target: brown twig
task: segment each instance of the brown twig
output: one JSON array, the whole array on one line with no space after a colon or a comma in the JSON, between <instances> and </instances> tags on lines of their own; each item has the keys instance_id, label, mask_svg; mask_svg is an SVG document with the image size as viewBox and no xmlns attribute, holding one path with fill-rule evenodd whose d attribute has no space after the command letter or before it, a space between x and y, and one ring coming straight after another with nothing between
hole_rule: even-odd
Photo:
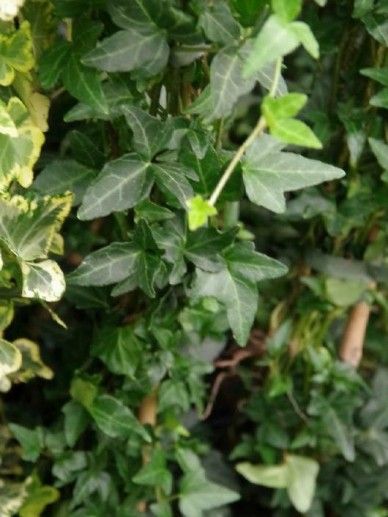
<instances>
[{"instance_id":1,"label":"brown twig","mask_svg":"<svg viewBox=\"0 0 388 517\"><path fill-rule=\"evenodd\" d=\"M143 425L149 425L155 427L157 420L157 390L154 390L142 400L138 412L138 416L139 422ZM142 450L142 454L143 466L150 461L149 447L145 446ZM137 510L139 513L143 513L147 512L147 501L139 501L137 505Z\"/></svg>"},{"instance_id":2,"label":"brown twig","mask_svg":"<svg viewBox=\"0 0 388 517\"><path fill-rule=\"evenodd\" d=\"M236 369L239 364L246 359L254 357L259 357L265 352L265 334L261 331L257 329L253 329L247 346L243 349L239 347L233 348L230 352L230 357L223 359L219 359L214 362L215 368L226 368L227 370L218 373L213 384L207 405L201 417L202 421L206 419L212 414L213 407L222 384L225 379L236 375Z\"/></svg>"},{"instance_id":3,"label":"brown twig","mask_svg":"<svg viewBox=\"0 0 388 517\"><path fill-rule=\"evenodd\" d=\"M356 368L359 366L363 355L363 350L366 332L371 310L370 305L364 301L360 301L354 306L349 315L344 334L342 338L339 355L342 361Z\"/></svg>"}]
</instances>

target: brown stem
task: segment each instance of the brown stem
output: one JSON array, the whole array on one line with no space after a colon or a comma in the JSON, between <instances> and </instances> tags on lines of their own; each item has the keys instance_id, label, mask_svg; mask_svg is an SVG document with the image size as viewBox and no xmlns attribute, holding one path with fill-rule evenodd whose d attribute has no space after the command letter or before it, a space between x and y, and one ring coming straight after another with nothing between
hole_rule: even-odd
<instances>
[{"instance_id":1,"label":"brown stem","mask_svg":"<svg viewBox=\"0 0 388 517\"><path fill-rule=\"evenodd\" d=\"M144 398L140 406L138 413L138 418L141 424L145 425L147 424L153 427L156 425L156 421L157 419L156 415L157 411L157 394L156 390Z\"/></svg>"},{"instance_id":2,"label":"brown stem","mask_svg":"<svg viewBox=\"0 0 388 517\"><path fill-rule=\"evenodd\" d=\"M155 427L157 420L157 392L158 391L154 390L142 400L141 404L138 411L138 419L142 425L149 425ZM150 458L149 448L146 446L144 446L142 452L143 465L149 462ZM137 504L137 511L140 513L147 513L147 501L139 501Z\"/></svg>"},{"instance_id":3,"label":"brown stem","mask_svg":"<svg viewBox=\"0 0 388 517\"><path fill-rule=\"evenodd\" d=\"M339 354L342 361L356 368L358 367L361 361L363 354L364 341L371 310L370 305L364 301L360 301L354 306L349 315L344 334L341 343Z\"/></svg>"}]
</instances>

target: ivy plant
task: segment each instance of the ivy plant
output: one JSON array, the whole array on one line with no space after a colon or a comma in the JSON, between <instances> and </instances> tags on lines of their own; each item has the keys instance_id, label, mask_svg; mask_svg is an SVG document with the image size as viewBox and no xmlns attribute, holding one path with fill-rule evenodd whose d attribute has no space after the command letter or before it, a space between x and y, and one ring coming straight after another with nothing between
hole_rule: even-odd
<instances>
[{"instance_id":1,"label":"ivy plant","mask_svg":"<svg viewBox=\"0 0 388 517\"><path fill-rule=\"evenodd\" d=\"M5 399L1 409L0 511L4 517L140 515L200 517L238 514L296 515L384 516L388 484L388 424L387 413L388 357L383 347L387 329L387 212L388 145L386 141L388 9L386 1L260 0L24 0L0 7L0 386Z\"/></svg>"}]
</instances>

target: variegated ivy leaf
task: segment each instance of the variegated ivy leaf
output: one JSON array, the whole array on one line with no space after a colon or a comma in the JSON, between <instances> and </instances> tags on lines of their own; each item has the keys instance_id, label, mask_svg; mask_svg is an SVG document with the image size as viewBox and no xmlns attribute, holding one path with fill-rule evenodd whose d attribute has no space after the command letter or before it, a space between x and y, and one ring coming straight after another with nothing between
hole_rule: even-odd
<instances>
[{"instance_id":1,"label":"variegated ivy leaf","mask_svg":"<svg viewBox=\"0 0 388 517\"><path fill-rule=\"evenodd\" d=\"M17 379L18 382L25 382L37 376L46 379L52 379L54 374L52 370L43 363L40 353L39 345L29 339L21 338L14 341L13 345L18 349L22 356L22 364L19 370L12 377L13 379Z\"/></svg>"},{"instance_id":2,"label":"variegated ivy leaf","mask_svg":"<svg viewBox=\"0 0 388 517\"><path fill-rule=\"evenodd\" d=\"M309 159L293 153L279 151L282 146L265 134L253 144L246 154L242 164L243 170L243 179L248 197L252 202L278 213L284 212L286 205L285 192L297 190L309 186L316 185L325 181L342 178L345 174L343 170L316 160Z\"/></svg>"},{"instance_id":3,"label":"variegated ivy leaf","mask_svg":"<svg viewBox=\"0 0 388 517\"><path fill-rule=\"evenodd\" d=\"M257 282L266 279L275 278L283 275L287 272L287 268L279 262L265 255L255 252L252 247L236 244L225 251L222 255L225 262L221 270L217 272L207 272L197 269L192 295L196 298L210 296L216 298L226 306L227 317L234 336L239 345L244 346L248 339L250 330L253 324L258 302Z\"/></svg>"},{"instance_id":4,"label":"variegated ivy leaf","mask_svg":"<svg viewBox=\"0 0 388 517\"><path fill-rule=\"evenodd\" d=\"M24 261L32 261L38 259L45 259L51 249L54 239L71 208L72 194L62 196L46 197L29 200L19 196L0 198L0 247L4 246L7 251Z\"/></svg>"},{"instance_id":5,"label":"variegated ivy leaf","mask_svg":"<svg viewBox=\"0 0 388 517\"><path fill-rule=\"evenodd\" d=\"M0 338L0 378L8 375L16 371L21 367L22 363L22 354L14 344L4 339Z\"/></svg>"},{"instance_id":6,"label":"variegated ivy leaf","mask_svg":"<svg viewBox=\"0 0 388 517\"><path fill-rule=\"evenodd\" d=\"M22 274L22 296L26 298L38 299L50 302L54 302L60 300L65 290L65 281L63 273L56 262L52 260L46 260L38 262L28 262L24 261L20 263Z\"/></svg>"},{"instance_id":7,"label":"variegated ivy leaf","mask_svg":"<svg viewBox=\"0 0 388 517\"><path fill-rule=\"evenodd\" d=\"M15 72L28 72L34 65L33 49L30 28L28 21L23 21L18 29L9 34L0 34L0 85L7 86L11 84L15 77Z\"/></svg>"},{"instance_id":8,"label":"variegated ivy leaf","mask_svg":"<svg viewBox=\"0 0 388 517\"><path fill-rule=\"evenodd\" d=\"M23 187L27 187L31 184L33 177L32 169L39 156L41 147L44 141L44 136L42 132L32 119L25 105L16 97L11 97L7 105L5 114L3 116L3 127L6 115L12 121L17 131L15 131L9 127L8 132L0 132L0 191L5 189L14 180L18 181Z\"/></svg>"}]
</instances>

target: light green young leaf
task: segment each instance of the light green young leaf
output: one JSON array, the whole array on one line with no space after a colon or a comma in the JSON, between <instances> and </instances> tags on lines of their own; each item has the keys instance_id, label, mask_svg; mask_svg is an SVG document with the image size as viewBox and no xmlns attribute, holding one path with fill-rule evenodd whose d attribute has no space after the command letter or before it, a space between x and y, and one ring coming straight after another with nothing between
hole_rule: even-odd
<instances>
[{"instance_id":1,"label":"light green young leaf","mask_svg":"<svg viewBox=\"0 0 388 517\"><path fill-rule=\"evenodd\" d=\"M164 33L156 27L149 26L145 28L138 28L134 27L119 31L97 44L96 48L84 57L82 61L85 65L94 67L109 72L141 70L143 76L152 76L157 74L166 66L169 54L169 48Z\"/></svg>"},{"instance_id":2,"label":"light green young leaf","mask_svg":"<svg viewBox=\"0 0 388 517\"><path fill-rule=\"evenodd\" d=\"M322 144L309 127L302 121L294 119L285 119L287 118L274 121L270 128L271 134L277 138L287 143L315 149L322 149Z\"/></svg>"},{"instance_id":3,"label":"light green young leaf","mask_svg":"<svg viewBox=\"0 0 388 517\"><path fill-rule=\"evenodd\" d=\"M20 517L39 517L47 506L57 501L60 496L59 490L52 486L42 485L39 479L35 477L28 486L28 494L26 499L24 502L22 507L19 512Z\"/></svg>"},{"instance_id":4,"label":"light green young leaf","mask_svg":"<svg viewBox=\"0 0 388 517\"><path fill-rule=\"evenodd\" d=\"M305 94L295 93L290 93L277 98L266 96L262 104L262 110L269 126L272 126L278 119L289 118L296 116L304 106L306 103L308 98Z\"/></svg>"},{"instance_id":5,"label":"light green young leaf","mask_svg":"<svg viewBox=\"0 0 388 517\"><path fill-rule=\"evenodd\" d=\"M135 269L135 263L140 252L138 248L131 243L115 243L115 242L90 254L86 257L78 268L68 276L69 283L77 285L107 285L115 283L125 279L133 273Z\"/></svg>"},{"instance_id":6,"label":"light green young leaf","mask_svg":"<svg viewBox=\"0 0 388 517\"><path fill-rule=\"evenodd\" d=\"M134 206L148 195L153 183L152 177L150 171L149 163L142 161L136 154L127 154L116 160L107 163L99 175L93 183L87 190L80 208L78 212L78 217L83 220L88 220L107 215L113 212L125 210Z\"/></svg>"},{"instance_id":7,"label":"light green young leaf","mask_svg":"<svg viewBox=\"0 0 388 517\"><path fill-rule=\"evenodd\" d=\"M272 0L272 8L277 15L285 21L291 21L295 19L299 14L301 10L302 6L302 0Z\"/></svg>"},{"instance_id":8,"label":"light green young leaf","mask_svg":"<svg viewBox=\"0 0 388 517\"><path fill-rule=\"evenodd\" d=\"M208 201L203 199L201 195L197 195L187 201L188 213L188 222L190 230L194 231L207 223L209 217L213 216L217 214L217 210L214 206L210 205Z\"/></svg>"},{"instance_id":9,"label":"light green young leaf","mask_svg":"<svg viewBox=\"0 0 388 517\"><path fill-rule=\"evenodd\" d=\"M345 174L341 169L291 153L283 152L275 152L262 156L257 156L253 153L248 153L243 163L243 179L249 199L253 202L277 213L285 212L285 192L297 190L301 188L318 184L322 182L341 178Z\"/></svg>"}]
</instances>

